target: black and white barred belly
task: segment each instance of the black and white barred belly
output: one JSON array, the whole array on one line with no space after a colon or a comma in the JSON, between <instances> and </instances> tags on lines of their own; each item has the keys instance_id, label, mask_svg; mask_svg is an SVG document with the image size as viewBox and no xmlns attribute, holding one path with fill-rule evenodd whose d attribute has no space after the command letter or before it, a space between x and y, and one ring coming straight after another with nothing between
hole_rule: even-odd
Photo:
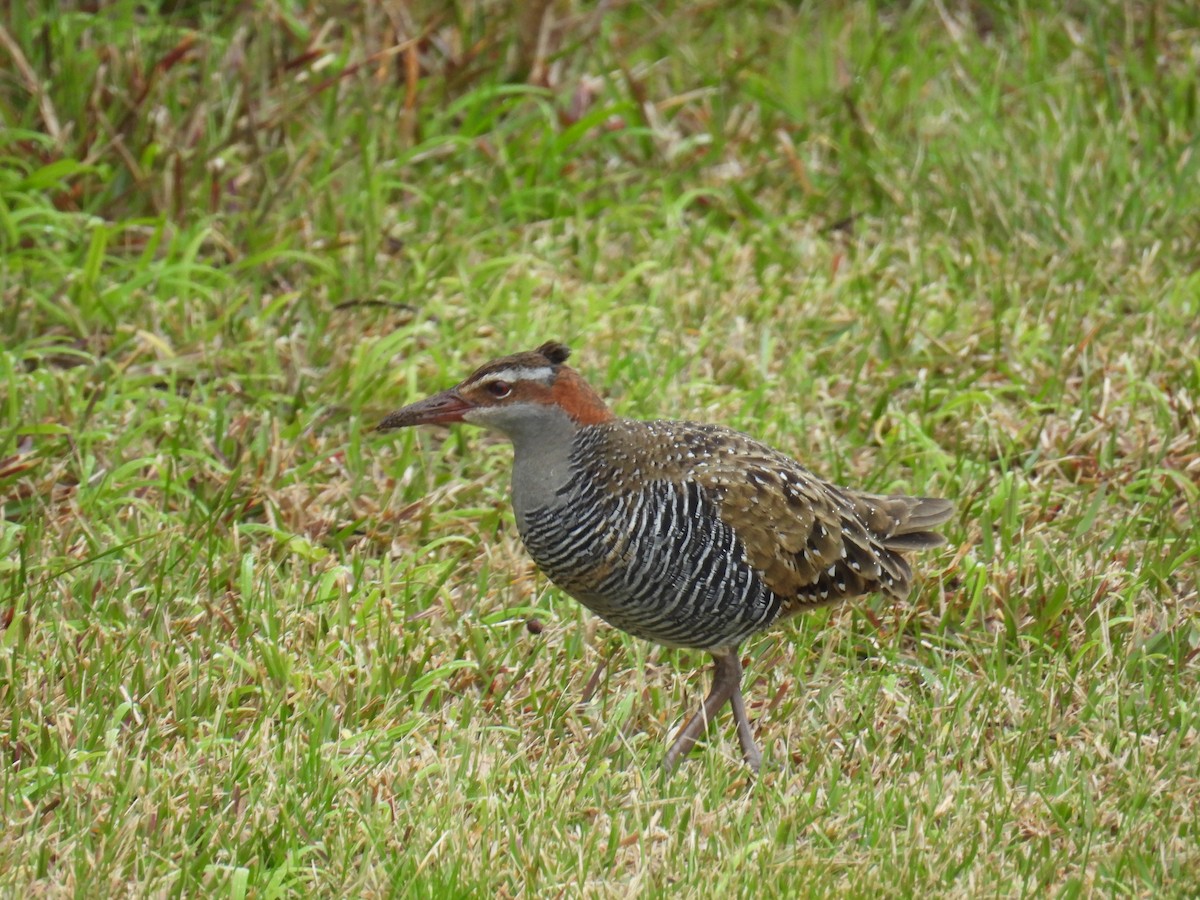
<instances>
[{"instance_id":1,"label":"black and white barred belly","mask_svg":"<svg viewBox=\"0 0 1200 900\"><path fill-rule=\"evenodd\" d=\"M752 634L770 625L780 615L781 599L768 589L758 572L747 563L744 549L700 485L686 482L650 481L636 491L613 494L580 473L559 491L561 506L531 510L526 514L522 537L529 554L550 580L615 627L639 637L666 645L711 650L736 646Z\"/></svg>"}]
</instances>

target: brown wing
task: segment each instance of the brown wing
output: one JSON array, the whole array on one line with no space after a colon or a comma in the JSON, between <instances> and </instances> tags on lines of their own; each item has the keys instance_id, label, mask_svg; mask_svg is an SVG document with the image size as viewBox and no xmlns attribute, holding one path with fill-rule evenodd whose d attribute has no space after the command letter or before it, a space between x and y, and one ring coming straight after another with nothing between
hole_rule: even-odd
<instances>
[{"instance_id":1,"label":"brown wing","mask_svg":"<svg viewBox=\"0 0 1200 900\"><path fill-rule=\"evenodd\" d=\"M823 481L795 461L744 434L720 427L681 422L636 423L649 427L651 440L670 440L668 452L643 455L665 460L658 471L640 473L649 477L671 477L700 484L716 501L721 519L735 530L745 546L748 560L761 574L770 589L790 603L788 612L877 591L904 598L910 590L912 571L900 553L937 546L945 540L931 529L950 519L954 505L941 499L870 495L839 488Z\"/></svg>"}]
</instances>

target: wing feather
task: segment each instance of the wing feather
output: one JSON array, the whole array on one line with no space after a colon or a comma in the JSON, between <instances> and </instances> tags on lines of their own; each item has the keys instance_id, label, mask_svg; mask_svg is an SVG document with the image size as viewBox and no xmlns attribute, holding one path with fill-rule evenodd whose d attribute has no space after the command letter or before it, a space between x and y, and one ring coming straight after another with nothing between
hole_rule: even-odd
<instances>
[{"instance_id":1,"label":"wing feather","mask_svg":"<svg viewBox=\"0 0 1200 900\"><path fill-rule=\"evenodd\" d=\"M611 446L617 467L627 466L628 473L617 472L617 491L623 476L697 483L714 502L719 517L740 538L748 560L772 591L783 599L786 613L878 590L900 598L909 593L912 570L900 553L936 547L945 540L932 529L953 515L953 504L943 499L868 494L837 487L823 480L798 463L747 435L718 426L673 421L643 422L620 420L611 426L625 432Z\"/></svg>"}]
</instances>

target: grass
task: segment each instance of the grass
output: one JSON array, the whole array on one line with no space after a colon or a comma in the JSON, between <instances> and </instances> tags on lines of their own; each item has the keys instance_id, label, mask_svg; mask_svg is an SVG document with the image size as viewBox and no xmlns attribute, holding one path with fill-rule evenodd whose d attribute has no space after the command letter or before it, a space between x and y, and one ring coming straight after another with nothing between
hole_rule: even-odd
<instances>
[{"instance_id":1,"label":"grass","mask_svg":"<svg viewBox=\"0 0 1200 900\"><path fill-rule=\"evenodd\" d=\"M0 37L0 709L0 883L5 894L293 896L808 895L1194 896L1200 889L1200 585L1200 307L1196 57L1200 18L1187 2L718 4L558 3L538 35L537 4L293 4L107 3L102 13L18 0ZM747 645L749 696L767 764L757 780L743 770L729 720L670 778L658 766L670 734L708 685L703 656L650 647L605 628L545 582L522 552L507 505L508 448L470 429L379 437L370 429L389 409L454 382L481 361L552 337L572 343L578 366L626 415L717 420L756 434L842 483L955 497L949 548L919 559L920 585L904 605L875 599L802 618ZM611 662L592 703L577 700L599 661Z\"/></svg>"}]
</instances>

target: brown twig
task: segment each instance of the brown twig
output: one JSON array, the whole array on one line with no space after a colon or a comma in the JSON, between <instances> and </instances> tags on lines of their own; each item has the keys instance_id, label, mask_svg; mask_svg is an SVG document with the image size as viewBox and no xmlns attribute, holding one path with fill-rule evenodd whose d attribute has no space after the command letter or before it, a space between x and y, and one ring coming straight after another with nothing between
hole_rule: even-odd
<instances>
[{"instance_id":1,"label":"brown twig","mask_svg":"<svg viewBox=\"0 0 1200 900\"><path fill-rule=\"evenodd\" d=\"M43 123L47 132L57 145L61 143L62 132L57 115L52 102L44 90L40 81L19 46L4 26L0 23L0 43L9 54L27 90L37 101Z\"/></svg>"}]
</instances>

